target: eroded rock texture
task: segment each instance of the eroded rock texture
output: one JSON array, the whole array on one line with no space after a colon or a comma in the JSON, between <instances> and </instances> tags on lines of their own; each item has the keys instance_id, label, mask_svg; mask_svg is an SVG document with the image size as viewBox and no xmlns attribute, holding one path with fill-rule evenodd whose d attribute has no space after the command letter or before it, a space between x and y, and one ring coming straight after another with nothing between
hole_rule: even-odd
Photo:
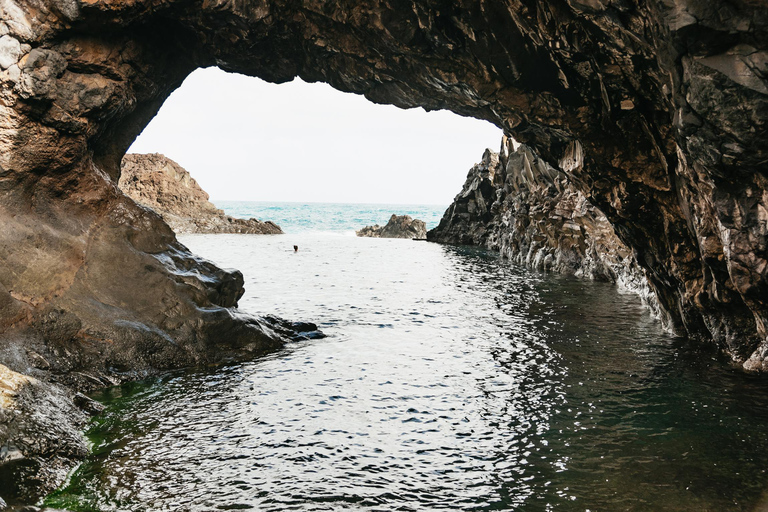
<instances>
[{"instance_id":1,"label":"eroded rock texture","mask_svg":"<svg viewBox=\"0 0 768 512\"><path fill-rule=\"evenodd\" d=\"M468 1L352 0L4 0L0 5L0 233L0 329L6 347L26 331L37 335L39 352L68 351L73 371L84 359L80 354L97 354L105 368L121 368L135 357L149 365L172 365L198 361L214 344L252 338L221 335L251 330L231 312L243 283L236 273L224 272L191 256L158 217L138 206L115 189L123 153L172 90L196 67L213 65L279 82L298 76L403 107L445 108L496 123L568 177L573 186L604 213L620 239L635 252L661 305L679 332L714 342L748 369L768 369L768 264L767 117L768 10L764 1L666 0L604 2L600 0L474 0Z\"/></svg>"},{"instance_id":2,"label":"eroded rock texture","mask_svg":"<svg viewBox=\"0 0 768 512\"><path fill-rule=\"evenodd\" d=\"M118 184L119 188L136 202L153 210L178 234L187 233L230 233L253 234L282 234L280 227L270 221L262 222L256 219L238 219L227 215L211 203L208 195L184 168L174 161L160 154L127 154L122 161L120 178Z\"/></svg>"},{"instance_id":3,"label":"eroded rock texture","mask_svg":"<svg viewBox=\"0 0 768 512\"><path fill-rule=\"evenodd\" d=\"M389 220L385 226L374 225L365 227L355 232L358 237L389 238L422 239L426 238L427 230L424 221L412 218L408 215L399 216L393 213Z\"/></svg>"},{"instance_id":4,"label":"eroded rock texture","mask_svg":"<svg viewBox=\"0 0 768 512\"><path fill-rule=\"evenodd\" d=\"M668 321L648 286L644 271L637 263L632 252L616 235L612 226L603 213L588 202L585 196L571 185L565 173L550 166L524 144L516 148L512 140L504 136L499 153L486 150L480 163L473 166L462 189L445 213L438 226L426 234L430 241L454 244L483 246L498 251L506 259L531 268L612 282L637 293L664 320Z\"/></svg>"},{"instance_id":5,"label":"eroded rock texture","mask_svg":"<svg viewBox=\"0 0 768 512\"><path fill-rule=\"evenodd\" d=\"M60 387L12 371L0 364L0 466L0 509L5 509L6 505L35 502L41 493L52 491L65 478L74 461L84 457L88 452L87 440L80 430L85 424L86 414L73 403L67 392ZM79 395L82 400L89 401L85 396Z\"/></svg>"}]
</instances>

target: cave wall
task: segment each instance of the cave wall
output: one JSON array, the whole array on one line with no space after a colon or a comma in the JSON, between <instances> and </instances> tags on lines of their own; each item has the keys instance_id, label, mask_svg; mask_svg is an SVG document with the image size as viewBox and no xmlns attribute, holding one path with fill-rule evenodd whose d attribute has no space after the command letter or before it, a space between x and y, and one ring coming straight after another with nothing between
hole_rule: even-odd
<instances>
[{"instance_id":1,"label":"cave wall","mask_svg":"<svg viewBox=\"0 0 768 512\"><path fill-rule=\"evenodd\" d=\"M601 211L588 202L585 196L571 184L564 173L550 166L525 145L518 144L504 135L498 153L486 148L480 162L471 167L464 185L444 214L438 225L427 233L428 240L446 244L482 246L498 252L504 259L529 268L614 283L623 289L637 294L666 325L670 324L667 314L658 307L658 301L648 286L645 272L637 263L633 252L616 235L612 225Z\"/></svg>"},{"instance_id":2,"label":"cave wall","mask_svg":"<svg viewBox=\"0 0 768 512\"><path fill-rule=\"evenodd\" d=\"M170 93L196 67L213 65L280 83L297 76L402 107L442 108L494 122L568 177L569 182L604 213L647 274L652 288L677 332L715 343L746 369L768 370L768 296L767 213L768 9L763 0L566 0L364 1L274 0L4 0L0 5L0 217L8 228L0 236L0 330L40 324L41 311L62 310L96 334L110 330L123 315L177 339L206 340L200 329L179 329L186 314L208 321L195 311L235 305L232 300L217 301L206 278L180 285L169 262L174 255L196 265L163 224L115 190L121 156ZM123 297L121 290L149 275L154 277L139 301ZM100 313L85 320L88 301L107 306L112 318ZM129 272L120 272L103 261L120 257ZM152 310L165 303L163 317ZM203 276L217 273L207 266Z\"/></svg>"}]
</instances>

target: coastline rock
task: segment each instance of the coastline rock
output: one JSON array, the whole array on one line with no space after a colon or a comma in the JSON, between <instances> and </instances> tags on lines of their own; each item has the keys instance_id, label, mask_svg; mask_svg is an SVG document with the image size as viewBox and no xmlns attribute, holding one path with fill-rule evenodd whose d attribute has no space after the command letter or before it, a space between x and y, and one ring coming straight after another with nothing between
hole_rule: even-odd
<instances>
[{"instance_id":1,"label":"coastline rock","mask_svg":"<svg viewBox=\"0 0 768 512\"><path fill-rule=\"evenodd\" d=\"M364 95L372 101L407 108L443 109L493 122L553 167L567 174L572 186L604 213L620 240L633 250L675 332L717 347L746 370L768 370L768 180L764 169L768 160L768 15L761 2L727 3L716 0L683 0L674 3L526 2L400 3L384 0L341 3L266 1L256 2L162 2L161 8L148 0L71 2L19 0L2 7L0 88L0 215L4 228L0 253L0 326L34 324L37 311L57 301L77 280L82 296L112 295L136 280L175 282L174 272L141 263L143 257L166 259L178 248L171 236L129 248L133 240L150 240L162 221L141 219L134 206L113 192L124 153L169 96L195 68L212 65L279 83L298 77ZM74 270L83 267L84 253L96 250L100 258L125 259L134 272L114 270L108 283ZM144 291L151 302L186 300L188 293L159 284L156 292Z\"/></svg>"},{"instance_id":2,"label":"coastline rock","mask_svg":"<svg viewBox=\"0 0 768 512\"><path fill-rule=\"evenodd\" d=\"M616 236L613 227L603 213L591 204L583 194L572 186L564 173L550 166L525 145L515 146L511 139L503 137L499 154L487 148L480 163L471 168L463 188L446 211L438 226L427 233L428 240L441 243L481 246L498 251L503 258L537 270L550 271L612 282L637 293L663 321L668 322L647 282L644 271L637 263L632 251Z\"/></svg>"},{"instance_id":3,"label":"coastline rock","mask_svg":"<svg viewBox=\"0 0 768 512\"><path fill-rule=\"evenodd\" d=\"M153 210L178 234L187 233L231 233L254 234L282 234L282 229L271 221L262 222L255 219L240 219L229 216L209 202L209 196L186 170L174 161L160 154L126 154L122 161L118 187L136 202Z\"/></svg>"},{"instance_id":4,"label":"coastline rock","mask_svg":"<svg viewBox=\"0 0 768 512\"><path fill-rule=\"evenodd\" d=\"M745 370L768 371L768 37L768 13L763 2L723 2L715 0L652 2L519 1L497 2L396 2L389 0L342 2L127 0L13 0L0 3L0 226L0 363L23 375L38 359L27 355L30 349L50 364L49 375L73 385L94 385L110 378L134 378L164 369L250 355L282 345L285 340L268 325L234 310L242 291L243 278L192 255L157 214L138 205L117 189L123 155L175 88L196 68L215 65L280 84L299 77L404 108L444 109L493 122L568 177L570 185L603 213L620 240L630 248L676 333L716 346Z\"/></svg>"},{"instance_id":5,"label":"coastline rock","mask_svg":"<svg viewBox=\"0 0 768 512\"><path fill-rule=\"evenodd\" d=\"M372 226L367 226L356 232L356 236L361 237L387 238L422 239L426 238L427 232L425 223L418 219L414 219L407 215L399 216L393 213L386 225L382 227L377 224Z\"/></svg>"},{"instance_id":6,"label":"coastline rock","mask_svg":"<svg viewBox=\"0 0 768 512\"><path fill-rule=\"evenodd\" d=\"M43 495L54 490L60 485L73 465L88 454L88 442L81 431L86 422L86 414L73 403L71 393L61 387L13 371L0 364L0 458L0 500L4 500L9 506L33 503Z\"/></svg>"}]
</instances>

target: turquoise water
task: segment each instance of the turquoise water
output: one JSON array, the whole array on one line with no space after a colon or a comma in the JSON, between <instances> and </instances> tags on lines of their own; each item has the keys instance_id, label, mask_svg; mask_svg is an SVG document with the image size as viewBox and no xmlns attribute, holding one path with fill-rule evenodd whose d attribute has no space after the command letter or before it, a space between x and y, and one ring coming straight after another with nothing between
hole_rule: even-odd
<instances>
[{"instance_id":1,"label":"turquoise water","mask_svg":"<svg viewBox=\"0 0 768 512\"><path fill-rule=\"evenodd\" d=\"M280 226L285 233L331 232L353 235L355 230L374 224L385 225L392 214L402 215L406 214L424 221L429 229L436 227L448 205L361 204L345 203L308 203L231 201L214 201L215 205L225 211L228 215L238 218L254 218L264 221L271 220Z\"/></svg>"}]
</instances>

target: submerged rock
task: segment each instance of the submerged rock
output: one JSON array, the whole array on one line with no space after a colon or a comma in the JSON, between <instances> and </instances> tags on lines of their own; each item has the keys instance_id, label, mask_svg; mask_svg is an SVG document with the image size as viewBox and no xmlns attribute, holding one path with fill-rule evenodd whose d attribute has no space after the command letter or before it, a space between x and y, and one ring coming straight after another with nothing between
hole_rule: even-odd
<instances>
[{"instance_id":1,"label":"submerged rock","mask_svg":"<svg viewBox=\"0 0 768 512\"><path fill-rule=\"evenodd\" d=\"M209 196L190 175L187 171L174 161L160 154L126 154L122 161L121 172L119 183L120 190L140 204L150 208L160 215L163 219L177 234L188 233L232 233L255 234L282 234L282 229L271 221L262 222L256 219L240 219L229 216L209 202Z\"/></svg>"},{"instance_id":2,"label":"submerged rock","mask_svg":"<svg viewBox=\"0 0 768 512\"><path fill-rule=\"evenodd\" d=\"M355 232L358 237L391 238L424 239L427 233L426 225L422 220L412 218L408 215L404 215L400 216L393 214L386 225L382 227L377 224L372 226L367 226Z\"/></svg>"}]
</instances>

